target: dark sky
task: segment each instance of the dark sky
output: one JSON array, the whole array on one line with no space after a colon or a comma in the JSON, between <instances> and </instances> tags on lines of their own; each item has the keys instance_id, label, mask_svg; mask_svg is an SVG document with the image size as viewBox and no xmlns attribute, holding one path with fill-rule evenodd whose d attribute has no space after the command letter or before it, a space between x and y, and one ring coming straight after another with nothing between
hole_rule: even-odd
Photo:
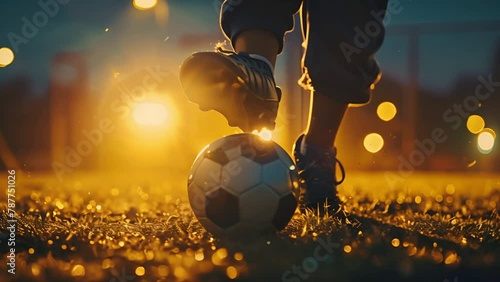
<instances>
[{"instance_id":1,"label":"dark sky","mask_svg":"<svg viewBox=\"0 0 500 282\"><path fill-rule=\"evenodd\" d=\"M60 5L59 10L36 34L28 43L19 45L14 63L6 68L0 68L0 83L15 76L24 75L30 78L34 84L34 95L42 95L47 87L49 64L54 54L60 51L83 51L89 61L93 81L97 83L110 69L124 67L124 62L145 53L154 53L159 55L172 57L173 64L180 64L189 50L176 50L176 42L187 33L220 33L218 26L217 0L169 0L169 18L167 23L163 24L156 23L153 11L137 11L132 6L131 1L119 0L89 0L83 1L71 0L65 5ZM421 80L424 86L444 91L454 82L458 75L466 73L476 76L488 72L491 67L493 54L500 45L500 29L498 31L424 35L420 46L421 56ZM500 0L457 1L449 0L436 1L428 0L401 0L392 2L398 2L402 9L401 13L392 15L389 27L425 23L435 23L466 22L500 20ZM22 36L23 17L30 19L41 9L37 1L21 0L3 0L0 5L0 46L13 48L8 36L9 32ZM389 33L383 47L379 52L378 58L386 75L402 80L407 80L406 64L408 52L407 38L403 36L394 36ZM110 28L110 32L105 32L105 28Z\"/></svg>"}]
</instances>

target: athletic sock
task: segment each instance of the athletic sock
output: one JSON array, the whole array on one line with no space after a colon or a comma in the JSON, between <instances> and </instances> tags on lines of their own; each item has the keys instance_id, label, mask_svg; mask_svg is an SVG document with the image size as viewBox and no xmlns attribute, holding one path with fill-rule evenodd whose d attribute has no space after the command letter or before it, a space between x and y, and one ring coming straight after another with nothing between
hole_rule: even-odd
<instances>
[{"instance_id":1,"label":"athletic sock","mask_svg":"<svg viewBox=\"0 0 500 282\"><path fill-rule=\"evenodd\" d=\"M313 155L320 154L324 152L331 152L332 150L335 151L336 149L332 147L325 147L317 145L312 145L307 143L307 136L304 136L301 143L300 144L300 153L305 156L306 156L309 147L312 152L311 152Z\"/></svg>"}]
</instances>

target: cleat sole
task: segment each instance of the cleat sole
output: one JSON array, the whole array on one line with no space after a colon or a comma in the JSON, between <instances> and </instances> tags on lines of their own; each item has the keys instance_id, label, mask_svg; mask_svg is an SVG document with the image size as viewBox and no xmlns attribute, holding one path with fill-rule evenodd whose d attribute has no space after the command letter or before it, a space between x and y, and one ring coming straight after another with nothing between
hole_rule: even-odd
<instances>
[{"instance_id":1,"label":"cleat sole","mask_svg":"<svg viewBox=\"0 0 500 282\"><path fill-rule=\"evenodd\" d=\"M245 84L244 76L238 68L225 60L202 53L196 53L186 60L181 68L180 77L183 88L186 89L186 95L190 101L198 105L201 111L206 111L215 110L222 114L227 120L229 126L233 126L241 128L245 132L250 132L264 128L272 130L275 128L275 120L278 106L278 102L264 101L258 98ZM259 109L259 113L249 112ZM218 70L216 71L206 71L208 70Z\"/></svg>"}]
</instances>

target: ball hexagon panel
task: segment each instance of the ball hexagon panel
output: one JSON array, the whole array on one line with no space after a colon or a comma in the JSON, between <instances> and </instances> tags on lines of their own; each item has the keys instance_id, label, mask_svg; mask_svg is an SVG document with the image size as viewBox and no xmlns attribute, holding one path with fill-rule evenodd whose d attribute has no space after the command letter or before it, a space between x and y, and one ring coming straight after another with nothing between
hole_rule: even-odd
<instances>
[{"instance_id":1,"label":"ball hexagon panel","mask_svg":"<svg viewBox=\"0 0 500 282\"><path fill-rule=\"evenodd\" d=\"M297 201L293 194L289 193L289 194L283 197L279 200L278 208L272 221L274 226L277 230L281 230L286 227L288 223L292 217L296 209L297 205Z\"/></svg>"},{"instance_id":2,"label":"ball hexagon panel","mask_svg":"<svg viewBox=\"0 0 500 282\"><path fill-rule=\"evenodd\" d=\"M280 197L269 187L263 184L261 184L255 187L254 187L242 195L240 197L240 217L242 221L256 222L258 226L268 227L264 225L270 223L271 223L274 216L277 210Z\"/></svg>"},{"instance_id":3,"label":"ball hexagon panel","mask_svg":"<svg viewBox=\"0 0 500 282\"><path fill-rule=\"evenodd\" d=\"M190 171L188 179L188 187L194 179L194 175L200 165L205 158L203 157L205 153L206 148L208 148L208 146L207 146L198 154L190 169Z\"/></svg>"},{"instance_id":4,"label":"ball hexagon panel","mask_svg":"<svg viewBox=\"0 0 500 282\"><path fill-rule=\"evenodd\" d=\"M295 165L293 161L290 157L287 152L280 147L277 147L276 150L278 154L280 159L281 159L285 166L286 166L289 168Z\"/></svg>"},{"instance_id":5,"label":"ball hexagon panel","mask_svg":"<svg viewBox=\"0 0 500 282\"><path fill-rule=\"evenodd\" d=\"M251 188L257 185L261 182L262 174L262 166L244 157L240 157L225 165L222 169L221 184L229 190L233 192L237 195L240 195Z\"/></svg>"},{"instance_id":6,"label":"ball hexagon panel","mask_svg":"<svg viewBox=\"0 0 500 282\"><path fill-rule=\"evenodd\" d=\"M229 162L229 159L226 154L224 149L220 147L218 148L213 148L215 149L208 148L205 152L204 157L208 159L212 160L219 164L223 166Z\"/></svg>"},{"instance_id":7,"label":"ball hexagon panel","mask_svg":"<svg viewBox=\"0 0 500 282\"><path fill-rule=\"evenodd\" d=\"M204 158L198 166L196 170L192 174L193 176L191 182L194 183L206 193L211 191L218 186L221 176L222 170L222 166L214 161L209 159Z\"/></svg>"},{"instance_id":8,"label":"ball hexagon panel","mask_svg":"<svg viewBox=\"0 0 500 282\"><path fill-rule=\"evenodd\" d=\"M240 157L241 155L241 148L238 146L225 150L225 153L230 162Z\"/></svg>"},{"instance_id":9,"label":"ball hexagon panel","mask_svg":"<svg viewBox=\"0 0 500 282\"><path fill-rule=\"evenodd\" d=\"M285 166L286 165L279 159L263 166L263 179L262 177L263 183L268 185L280 196L290 193L292 188L292 182L290 176L290 168Z\"/></svg>"},{"instance_id":10,"label":"ball hexagon panel","mask_svg":"<svg viewBox=\"0 0 500 282\"><path fill-rule=\"evenodd\" d=\"M225 229L238 223L239 219L239 202L238 197L232 194L221 187L219 187L206 195L206 214L207 218L220 227Z\"/></svg>"},{"instance_id":11,"label":"ball hexagon panel","mask_svg":"<svg viewBox=\"0 0 500 282\"><path fill-rule=\"evenodd\" d=\"M223 165L228 162L228 157L225 153L229 150L239 146L240 143L239 138L235 137L239 135L230 136L218 139L205 147L200 153L197 157L195 162L192 167L192 170L196 168L197 161L201 159L208 158L213 160Z\"/></svg>"},{"instance_id":12,"label":"ball hexagon panel","mask_svg":"<svg viewBox=\"0 0 500 282\"><path fill-rule=\"evenodd\" d=\"M188 196L191 207L194 213L197 217L206 217L206 195L202 188L198 187L194 182L188 185Z\"/></svg>"}]
</instances>

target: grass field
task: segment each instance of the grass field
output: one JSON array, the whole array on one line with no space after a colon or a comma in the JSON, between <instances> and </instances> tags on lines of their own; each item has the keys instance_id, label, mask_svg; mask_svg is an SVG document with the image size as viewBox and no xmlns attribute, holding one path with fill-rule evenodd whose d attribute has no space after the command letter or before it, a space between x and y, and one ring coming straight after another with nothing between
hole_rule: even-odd
<instances>
[{"instance_id":1,"label":"grass field","mask_svg":"<svg viewBox=\"0 0 500 282\"><path fill-rule=\"evenodd\" d=\"M500 177L495 175L417 174L396 185L388 185L384 173L351 173L340 191L345 202L346 218L296 213L287 227L278 234L243 242L226 241L215 238L205 231L193 215L186 200L185 180L158 174L150 176L81 173L67 178L62 184L50 176L20 175L16 193L16 275L8 273L6 267L10 251L6 241L9 236L5 193L1 194L2 210L0 223L1 281L353 281L500 281L500 218L498 214L500 198Z\"/></svg>"}]
</instances>

